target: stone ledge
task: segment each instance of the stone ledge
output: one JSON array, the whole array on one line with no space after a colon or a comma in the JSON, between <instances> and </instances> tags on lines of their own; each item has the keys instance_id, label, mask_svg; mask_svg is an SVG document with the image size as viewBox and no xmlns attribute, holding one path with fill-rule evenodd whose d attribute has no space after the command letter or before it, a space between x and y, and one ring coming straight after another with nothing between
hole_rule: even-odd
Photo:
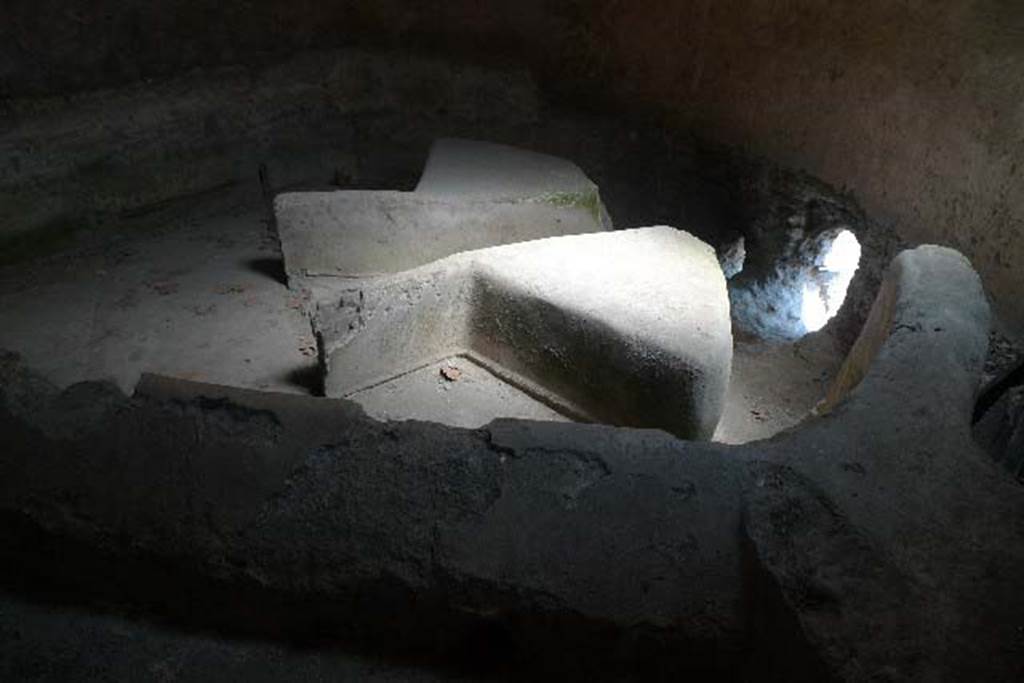
<instances>
[{"instance_id":1,"label":"stone ledge","mask_svg":"<svg viewBox=\"0 0 1024 683\"><path fill-rule=\"evenodd\" d=\"M963 258L948 249L924 248L901 254L896 268L892 322L861 382L830 412L772 440L735 447L679 441L662 432L583 425L500 421L476 432L423 423L377 424L346 403L165 380L147 382L129 399L107 384L85 383L58 393L9 356L0 357L0 516L34 526L54 547L96 547L115 567L144 558L157 570L137 577L143 589L189 598L173 588L188 575L215 579L220 597L237 594L242 608L215 615L229 622L317 625L317 635L369 639L378 647L467 648L467 633L504 633L495 657L524 674L600 678L700 676L715 680L1017 680L1024 651L1024 592L1019 590L1019 570L1024 564L1024 492L969 439L970 405L987 338L988 307L976 276ZM32 566L59 579L95 582L96 590L110 590L109 573L82 578L73 562L55 561ZM178 608L196 619L208 606L197 598ZM35 549L4 546L21 561Z\"/></svg>"},{"instance_id":2,"label":"stone ledge","mask_svg":"<svg viewBox=\"0 0 1024 683\"><path fill-rule=\"evenodd\" d=\"M414 192L368 191L293 192L277 195L273 206L290 283L310 277L331 276L354 277L401 272L460 252L554 236L595 232L610 229L611 224L595 184L571 161L499 144L455 139L440 139L433 144L421 181Z\"/></svg>"},{"instance_id":3,"label":"stone ledge","mask_svg":"<svg viewBox=\"0 0 1024 683\"><path fill-rule=\"evenodd\" d=\"M627 426L658 427L685 438L710 439L720 416L729 380L732 352L731 328L725 282L712 249L686 232L663 226L605 233L552 238L463 253L392 278L354 284L319 304L316 321L326 367L326 395L341 398L448 357L465 355L556 409L574 418Z\"/></svg>"}]
</instances>

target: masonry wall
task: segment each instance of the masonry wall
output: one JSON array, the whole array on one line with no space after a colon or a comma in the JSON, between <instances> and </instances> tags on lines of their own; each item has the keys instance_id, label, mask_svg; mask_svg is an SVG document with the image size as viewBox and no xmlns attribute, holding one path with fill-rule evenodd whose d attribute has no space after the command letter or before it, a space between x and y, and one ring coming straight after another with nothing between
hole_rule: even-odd
<instances>
[{"instance_id":1,"label":"masonry wall","mask_svg":"<svg viewBox=\"0 0 1024 683\"><path fill-rule=\"evenodd\" d=\"M496 0L355 0L345 3L316 0L232 0L216 3L127 0L6 0L0 25L0 107L15 98L57 95L163 76L214 64L269 62L301 50L351 45L407 48L462 60L531 66L549 97L646 117L798 167L852 191L873 215L892 224L908 240L950 244L971 256L1007 325L1024 335L1024 6L1015 0L745 0L592 0L500 2Z\"/></svg>"}]
</instances>

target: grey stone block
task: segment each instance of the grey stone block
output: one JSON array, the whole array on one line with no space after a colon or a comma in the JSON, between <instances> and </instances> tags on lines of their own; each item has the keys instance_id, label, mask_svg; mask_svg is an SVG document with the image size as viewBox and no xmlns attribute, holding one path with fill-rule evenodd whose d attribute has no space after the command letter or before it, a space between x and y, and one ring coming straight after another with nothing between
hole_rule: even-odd
<instances>
[{"instance_id":1,"label":"grey stone block","mask_svg":"<svg viewBox=\"0 0 1024 683\"><path fill-rule=\"evenodd\" d=\"M320 276L359 276L402 271L463 251L553 236L595 232L612 228L597 187L572 161L498 144L455 139L435 141L416 192L367 191L301 192L280 194L275 201L275 215L289 280Z\"/></svg>"},{"instance_id":2,"label":"grey stone block","mask_svg":"<svg viewBox=\"0 0 1024 683\"><path fill-rule=\"evenodd\" d=\"M170 594L195 619L205 607L188 582L200 575L245 607L222 616L229 624L312 625L323 639L353 633L383 649L468 647L460 635L499 632L517 647L525 678L757 680L816 681L1014 681L1020 679L1024 490L970 438L971 412L988 339L989 309L980 281L964 258L949 249L923 247L900 255L888 275L885 295L827 415L765 441L733 446L678 441L662 433L588 425L500 421L474 432L421 423L385 424L366 419L345 402L149 378L130 399L110 385L87 382L60 392L25 369L15 357L0 353L0 510L9 538L3 550L16 551L15 524L32 525L43 540L20 548L27 554L94 548L116 569L131 567L141 588ZM31 566L99 592L111 589L111 575L59 558Z\"/></svg>"},{"instance_id":3,"label":"grey stone block","mask_svg":"<svg viewBox=\"0 0 1024 683\"><path fill-rule=\"evenodd\" d=\"M725 281L712 248L685 232L663 226L624 231L543 239L459 254L391 278L354 283L319 305L316 320L326 363L325 388L328 396L348 396L447 357L465 356L566 414L586 421L659 428L687 438L710 439L722 411L731 368L732 337Z\"/></svg>"},{"instance_id":4,"label":"grey stone block","mask_svg":"<svg viewBox=\"0 0 1024 683\"><path fill-rule=\"evenodd\" d=\"M458 252L558 235L594 232L602 229L599 217L591 207L567 204L557 197L516 200L457 199L421 195L417 193L382 191L293 192L278 195L275 200L275 212L286 268L290 281L313 276L362 276L407 270Z\"/></svg>"}]
</instances>

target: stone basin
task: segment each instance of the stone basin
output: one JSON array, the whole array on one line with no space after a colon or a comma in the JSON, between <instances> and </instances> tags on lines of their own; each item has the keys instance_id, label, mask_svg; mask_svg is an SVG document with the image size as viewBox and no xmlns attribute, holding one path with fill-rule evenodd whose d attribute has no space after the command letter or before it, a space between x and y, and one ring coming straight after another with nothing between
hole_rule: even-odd
<instances>
[{"instance_id":1,"label":"stone basin","mask_svg":"<svg viewBox=\"0 0 1024 683\"><path fill-rule=\"evenodd\" d=\"M310 290L316 303L314 320L326 396L351 398L380 420L422 419L473 429L500 417L577 421L660 428L687 439L710 439L721 416L731 368L731 327L726 283L713 249L688 233L664 226L613 232L596 185L571 161L502 145L469 140L441 139L434 143L415 191L346 191L285 193L275 199L275 215L290 286Z\"/></svg>"},{"instance_id":2,"label":"stone basin","mask_svg":"<svg viewBox=\"0 0 1024 683\"><path fill-rule=\"evenodd\" d=\"M665 226L550 238L466 252L394 276L348 281L321 293L315 319L325 371L326 396L353 398L381 417L425 417L462 426L479 426L496 417L510 416L583 421L662 429L685 438L710 440L722 411L731 368L732 338L725 280L712 248L686 232ZM478 410L468 410L465 405L443 410L450 396L423 394L424 378L446 391L464 391ZM495 385L494 391L462 389L464 378ZM386 395L400 401L403 395L411 405L387 405Z\"/></svg>"}]
</instances>

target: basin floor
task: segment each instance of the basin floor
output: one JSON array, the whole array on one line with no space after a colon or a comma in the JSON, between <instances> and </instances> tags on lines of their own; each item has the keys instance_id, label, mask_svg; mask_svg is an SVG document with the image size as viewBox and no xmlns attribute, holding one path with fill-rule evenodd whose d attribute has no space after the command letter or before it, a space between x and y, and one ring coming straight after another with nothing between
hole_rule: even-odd
<instances>
[{"instance_id":1,"label":"basin floor","mask_svg":"<svg viewBox=\"0 0 1024 683\"><path fill-rule=\"evenodd\" d=\"M456 427L475 428L484 426L496 416L549 421L570 421L565 416L516 387L500 379L483 367L463 356L439 361L353 394L351 398L360 404L369 416L382 421L408 419L441 422Z\"/></svg>"},{"instance_id":2,"label":"basin floor","mask_svg":"<svg viewBox=\"0 0 1024 683\"><path fill-rule=\"evenodd\" d=\"M269 212L263 197L247 188L237 189L181 200L82 234L75 244L55 255L0 267L0 347L21 353L29 364L60 386L88 379L113 379L125 392L131 392L142 371L263 390L302 393L317 391L318 379L315 345L301 298L286 288L278 246L268 226ZM769 345L737 340L727 406L714 440L734 444L765 438L799 422L818 401L840 360L828 335L817 334L790 345ZM564 421L563 416L473 364L459 359L457 380L441 377L442 362L364 391L354 397L377 419L422 419L475 428L498 416Z\"/></svg>"}]
</instances>

